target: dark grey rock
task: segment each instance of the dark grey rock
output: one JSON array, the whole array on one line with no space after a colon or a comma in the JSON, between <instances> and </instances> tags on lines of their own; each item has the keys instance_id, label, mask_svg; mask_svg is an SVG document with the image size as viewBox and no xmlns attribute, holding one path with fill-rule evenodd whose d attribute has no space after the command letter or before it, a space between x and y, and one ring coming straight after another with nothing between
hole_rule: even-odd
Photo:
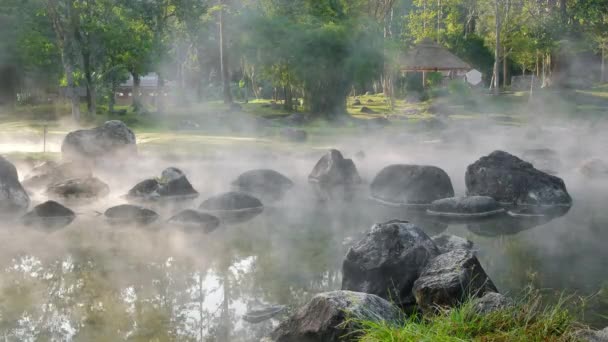
<instances>
[{"instance_id":1,"label":"dark grey rock","mask_svg":"<svg viewBox=\"0 0 608 342\"><path fill-rule=\"evenodd\" d=\"M531 164L503 151L494 151L490 155L483 157L467 168L465 179L468 196L489 196L500 202L518 205L537 205L570 206L573 201L567 191L563 180L559 178L535 169Z\"/></svg>"},{"instance_id":2,"label":"dark grey rock","mask_svg":"<svg viewBox=\"0 0 608 342\"><path fill-rule=\"evenodd\" d=\"M357 332L358 326L348 321L349 317L377 322L383 321L396 322L400 319L400 311L387 301L375 295L348 291L336 291L319 294L287 320L281 323L271 334L271 338L277 342L326 342L353 341L357 340Z\"/></svg>"},{"instance_id":3,"label":"dark grey rock","mask_svg":"<svg viewBox=\"0 0 608 342\"><path fill-rule=\"evenodd\" d=\"M531 149L525 150L522 154L522 159L531 163L537 169L550 174L556 174L561 168L561 161L558 153L554 150L546 148L541 148L537 149Z\"/></svg>"},{"instance_id":4,"label":"dark grey rock","mask_svg":"<svg viewBox=\"0 0 608 342\"><path fill-rule=\"evenodd\" d=\"M360 110L361 113L368 114L374 114L377 112L365 106L363 106Z\"/></svg>"},{"instance_id":5,"label":"dark grey rock","mask_svg":"<svg viewBox=\"0 0 608 342\"><path fill-rule=\"evenodd\" d=\"M5 214L12 215L22 213L29 207L30 201L29 197L19 181L18 173L14 165L3 157L0 155L0 214L5 215Z\"/></svg>"},{"instance_id":6,"label":"dark grey rock","mask_svg":"<svg viewBox=\"0 0 608 342\"><path fill-rule=\"evenodd\" d=\"M200 232L209 233L213 231L219 227L220 223L220 219L215 216L194 210L189 209L183 211L172 217L168 221L169 223L174 224L189 232Z\"/></svg>"},{"instance_id":7,"label":"dark grey rock","mask_svg":"<svg viewBox=\"0 0 608 342\"><path fill-rule=\"evenodd\" d=\"M67 159L95 159L110 156L116 157L121 156L131 156L136 153L136 139L134 134L122 121L114 120L105 122L102 126L86 130L79 130L71 132L64 139L61 149L63 157Z\"/></svg>"},{"instance_id":8,"label":"dark grey rock","mask_svg":"<svg viewBox=\"0 0 608 342\"><path fill-rule=\"evenodd\" d=\"M433 259L424 269L421 275L414 283L412 291L416 298L416 302L421 309L426 312L432 312L438 307L452 307L457 305L469 297L481 297L488 292L498 292L496 288L481 266L473 252L465 249L456 249L440 255Z\"/></svg>"},{"instance_id":9,"label":"dark grey rock","mask_svg":"<svg viewBox=\"0 0 608 342\"><path fill-rule=\"evenodd\" d=\"M442 199L432 202L427 212L431 215L448 217L463 218L486 217L502 213L504 212L504 210L497 201L490 197L484 196L471 196L469 197L455 197Z\"/></svg>"},{"instance_id":10,"label":"dark grey rock","mask_svg":"<svg viewBox=\"0 0 608 342\"><path fill-rule=\"evenodd\" d=\"M79 200L96 199L104 197L108 195L110 190L108 185L97 178L93 177L89 177L87 178L80 178L72 179L62 182L52 184L47 187L47 194L52 197L73 200Z\"/></svg>"},{"instance_id":11,"label":"dark grey rock","mask_svg":"<svg viewBox=\"0 0 608 342\"><path fill-rule=\"evenodd\" d=\"M113 224L123 224L146 225L152 223L158 219L159 215L152 210L138 206L127 204L112 207L106 210L104 214L108 221Z\"/></svg>"},{"instance_id":12,"label":"dark grey rock","mask_svg":"<svg viewBox=\"0 0 608 342\"><path fill-rule=\"evenodd\" d=\"M24 225L31 226L42 227L48 229L56 229L64 227L70 224L75 218L75 213L68 208L54 201L48 201L34 207L30 212L23 216L22 221Z\"/></svg>"},{"instance_id":13,"label":"dark grey rock","mask_svg":"<svg viewBox=\"0 0 608 342\"><path fill-rule=\"evenodd\" d=\"M342 289L374 294L392 301L401 306L406 307L415 303L412 294L412 286L430 260L441 253L432 240L418 227L413 224L402 221L390 221L385 223L374 225L369 233L365 237L350 248L343 263L343 272Z\"/></svg>"},{"instance_id":14,"label":"dark grey rock","mask_svg":"<svg viewBox=\"0 0 608 342\"><path fill-rule=\"evenodd\" d=\"M290 127L286 127L281 130L281 136L288 140L288 141L295 142L304 142L308 139L308 134L304 130L292 128Z\"/></svg>"},{"instance_id":15,"label":"dark grey rock","mask_svg":"<svg viewBox=\"0 0 608 342\"><path fill-rule=\"evenodd\" d=\"M210 198L206 200L200 205L199 209L218 217L225 223L239 223L247 221L262 213L264 208L263 203L257 198L242 192L227 192Z\"/></svg>"},{"instance_id":16,"label":"dark grey rock","mask_svg":"<svg viewBox=\"0 0 608 342\"><path fill-rule=\"evenodd\" d=\"M247 193L266 201L276 201L281 199L287 191L293 187L294 183L288 178L277 171L266 169L248 171L240 175L236 180L232 182L233 187L238 191Z\"/></svg>"},{"instance_id":17,"label":"dark grey rock","mask_svg":"<svg viewBox=\"0 0 608 342\"><path fill-rule=\"evenodd\" d=\"M438 248L441 254L449 252L456 249L473 250L473 242L467 239L457 236L449 234L444 233L432 237L433 241Z\"/></svg>"},{"instance_id":18,"label":"dark grey rock","mask_svg":"<svg viewBox=\"0 0 608 342\"><path fill-rule=\"evenodd\" d=\"M451 181L446 172L439 168L434 166L410 165L391 165L381 170L376 176L371 184L371 198L381 203L395 206L406 205L427 205L436 200L454 196L454 192Z\"/></svg>"},{"instance_id":19,"label":"dark grey rock","mask_svg":"<svg viewBox=\"0 0 608 342\"><path fill-rule=\"evenodd\" d=\"M41 165L34 168L22 183L25 187L30 188L45 187L51 184L65 181L76 178L87 178L92 177L92 171L90 167L83 163L73 162L56 163L51 161L44 163Z\"/></svg>"},{"instance_id":20,"label":"dark grey rock","mask_svg":"<svg viewBox=\"0 0 608 342\"><path fill-rule=\"evenodd\" d=\"M309 175L308 179L310 184L312 184L319 198L323 200L335 199L341 196L345 199L349 200L353 197L356 186L363 182L352 159L345 159L338 150L332 149L319 160Z\"/></svg>"},{"instance_id":21,"label":"dark grey rock","mask_svg":"<svg viewBox=\"0 0 608 342\"><path fill-rule=\"evenodd\" d=\"M162 171L160 179L147 179L137 184L128 192L127 197L130 199L136 200L153 201L163 199L189 199L198 197L198 192L194 189L184 173L179 169L174 167L170 167Z\"/></svg>"},{"instance_id":22,"label":"dark grey rock","mask_svg":"<svg viewBox=\"0 0 608 342\"><path fill-rule=\"evenodd\" d=\"M355 106L361 106L362 104L360 100L361 99L356 99L354 100L352 105Z\"/></svg>"},{"instance_id":23,"label":"dark grey rock","mask_svg":"<svg viewBox=\"0 0 608 342\"><path fill-rule=\"evenodd\" d=\"M476 312L483 315L487 314L510 307L514 305L513 301L509 298L499 293L495 292L488 292L480 298L475 299L473 304Z\"/></svg>"}]
</instances>

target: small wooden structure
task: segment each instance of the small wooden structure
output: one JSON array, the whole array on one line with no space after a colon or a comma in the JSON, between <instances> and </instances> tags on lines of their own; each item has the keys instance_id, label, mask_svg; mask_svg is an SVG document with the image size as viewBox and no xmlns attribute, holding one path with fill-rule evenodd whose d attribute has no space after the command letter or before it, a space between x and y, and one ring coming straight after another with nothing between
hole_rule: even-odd
<instances>
[{"instance_id":1,"label":"small wooden structure","mask_svg":"<svg viewBox=\"0 0 608 342\"><path fill-rule=\"evenodd\" d=\"M470 65L459 58L443 47L429 39L425 39L411 49L401 58L399 67L401 72L423 72L423 85L426 81L425 72L450 72L467 71L473 69Z\"/></svg>"}]
</instances>

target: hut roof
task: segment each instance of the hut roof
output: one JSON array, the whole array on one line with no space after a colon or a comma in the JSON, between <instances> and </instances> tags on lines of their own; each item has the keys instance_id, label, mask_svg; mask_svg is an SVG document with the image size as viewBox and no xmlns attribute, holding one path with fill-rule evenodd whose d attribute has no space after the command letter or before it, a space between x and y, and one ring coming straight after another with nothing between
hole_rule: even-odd
<instances>
[{"instance_id":1,"label":"hut roof","mask_svg":"<svg viewBox=\"0 0 608 342\"><path fill-rule=\"evenodd\" d=\"M400 61L400 71L425 71L460 70L470 70L471 66L456 56L446 49L428 39L425 39L405 54Z\"/></svg>"}]
</instances>

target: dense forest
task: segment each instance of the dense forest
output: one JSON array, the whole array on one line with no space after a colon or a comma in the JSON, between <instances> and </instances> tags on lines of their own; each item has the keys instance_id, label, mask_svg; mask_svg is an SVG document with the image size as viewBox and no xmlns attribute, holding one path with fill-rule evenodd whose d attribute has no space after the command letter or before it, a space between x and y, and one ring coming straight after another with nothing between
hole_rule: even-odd
<instances>
[{"instance_id":1,"label":"dense forest","mask_svg":"<svg viewBox=\"0 0 608 342\"><path fill-rule=\"evenodd\" d=\"M222 100L227 103L248 98L276 98L290 109L300 98L307 112L329 116L345 112L347 95L351 93L378 92L394 96L398 85L405 83L398 67L400 56L415 43L428 38L444 46L483 73L485 85L497 90L508 86L511 75L536 74L545 86L578 86L606 80L604 65L608 48L608 0L229 0L0 0L0 101L9 104L40 101L40 94L61 94L72 101L72 116L80 118L80 97L86 98L88 114L95 113L100 104L113 111L114 94L120 84L132 77L135 110L142 110L136 96L141 77L152 72L158 75L158 87L170 81L178 90L180 104L192 104L212 100ZM156 100L155 109L162 113L166 105L160 95Z\"/></svg>"}]
</instances>

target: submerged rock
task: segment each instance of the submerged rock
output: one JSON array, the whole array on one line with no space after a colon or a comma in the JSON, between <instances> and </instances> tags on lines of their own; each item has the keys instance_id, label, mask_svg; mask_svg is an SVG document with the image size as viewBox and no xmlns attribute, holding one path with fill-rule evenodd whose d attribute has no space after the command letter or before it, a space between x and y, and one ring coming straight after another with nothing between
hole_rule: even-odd
<instances>
[{"instance_id":1,"label":"submerged rock","mask_svg":"<svg viewBox=\"0 0 608 342\"><path fill-rule=\"evenodd\" d=\"M136 153L136 139L134 134L123 122L116 120L106 121L102 126L91 129L79 130L71 132L65 137L61 148L62 154L65 159L93 159L110 156L130 156Z\"/></svg>"},{"instance_id":2,"label":"submerged rock","mask_svg":"<svg viewBox=\"0 0 608 342\"><path fill-rule=\"evenodd\" d=\"M343 263L342 289L373 294L392 301L401 306L406 306L414 304L412 289L414 282L419 276L429 261L441 253L431 239L419 228L411 223L400 221L390 221L388 222L374 225L369 233L365 237L350 248Z\"/></svg>"},{"instance_id":3,"label":"submerged rock","mask_svg":"<svg viewBox=\"0 0 608 342\"><path fill-rule=\"evenodd\" d=\"M427 212L431 215L458 218L466 218L485 217L503 213L504 210L497 201L490 197L484 196L472 196L468 197L455 197L442 199L432 202Z\"/></svg>"},{"instance_id":4,"label":"submerged rock","mask_svg":"<svg viewBox=\"0 0 608 342\"><path fill-rule=\"evenodd\" d=\"M489 196L500 202L518 205L536 205L571 206L572 200L567 191L563 180L559 178L535 169L531 164L503 151L494 151L489 155L480 159L473 164L468 166L465 177L465 181L467 189L467 196Z\"/></svg>"},{"instance_id":5,"label":"submerged rock","mask_svg":"<svg viewBox=\"0 0 608 342\"><path fill-rule=\"evenodd\" d=\"M488 292L498 292L496 288L481 266L475 255L471 251L464 249L456 249L440 255L433 259L424 269L421 275L415 282L412 290L415 296L417 305L424 311L429 312L434 310L438 307L452 307L457 305L469 297L481 297Z\"/></svg>"},{"instance_id":6,"label":"submerged rock","mask_svg":"<svg viewBox=\"0 0 608 342\"><path fill-rule=\"evenodd\" d=\"M241 192L227 192L210 198L206 200L200 205L199 209L209 213L218 217L223 221L227 223L241 223L251 219L263 212L264 207L261 201L255 197Z\"/></svg>"},{"instance_id":7,"label":"submerged rock","mask_svg":"<svg viewBox=\"0 0 608 342\"><path fill-rule=\"evenodd\" d=\"M92 170L86 165L82 163L70 162L66 162L58 164L52 161L48 161L33 169L23 182L23 185L28 188L45 187L51 184L56 183L64 182L71 179L78 178L87 178L92 177Z\"/></svg>"},{"instance_id":8,"label":"submerged rock","mask_svg":"<svg viewBox=\"0 0 608 342\"><path fill-rule=\"evenodd\" d=\"M107 196L109 193L109 186L97 178L93 177L86 178L82 178L72 179L62 182L52 184L47 187L47 192L50 196L70 200L87 200L101 198Z\"/></svg>"},{"instance_id":9,"label":"submerged rock","mask_svg":"<svg viewBox=\"0 0 608 342\"><path fill-rule=\"evenodd\" d=\"M443 234L431 237L441 254L449 252L456 249L473 250L473 242L467 239L457 236L449 234Z\"/></svg>"},{"instance_id":10,"label":"submerged rock","mask_svg":"<svg viewBox=\"0 0 608 342\"><path fill-rule=\"evenodd\" d=\"M30 201L29 197L19 181L17 170L14 165L3 157L0 155L0 214L3 215L7 214L10 215L18 214L24 212L29 207Z\"/></svg>"},{"instance_id":11,"label":"submerged rock","mask_svg":"<svg viewBox=\"0 0 608 342\"><path fill-rule=\"evenodd\" d=\"M495 292L488 292L480 298L474 299L474 307L476 312L480 314L487 314L503 309L513 306L513 301L509 298L499 293Z\"/></svg>"},{"instance_id":12,"label":"submerged rock","mask_svg":"<svg viewBox=\"0 0 608 342\"><path fill-rule=\"evenodd\" d=\"M454 190L449 176L440 168L433 166L411 165L391 165L381 170L376 176L371 184L371 195L373 199L381 203L394 206L411 205L427 205L436 200L454 196Z\"/></svg>"},{"instance_id":13,"label":"submerged rock","mask_svg":"<svg viewBox=\"0 0 608 342\"><path fill-rule=\"evenodd\" d=\"M288 190L292 188L294 184L290 179L280 173L273 170L264 169L248 171L240 175L232 184L237 191L247 193L265 200L273 201L280 200Z\"/></svg>"},{"instance_id":14,"label":"submerged rock","mask_svg":"<svg viewBox=\"0 0 608 342\"><path fill-rule=\"evenodd\" d=\"M546 148L542 148L538 149L531 149L525 150L522 154L522 159L531 163L537 169L550 174L556 174L561 168L561 161L558 153L554 150Z\"/></svg>"},{"instance_id":15,"label":"submerged rock","mask_svg":"<svg viewBox=\"0 0 608 342\"><path fill-rule=\"evenodd\" d=\"M324 200L334 199L340 197L347 200L351 199L354 195L355 188L362 182L356 167L352 159L345 159L342 155L340 151L333 149L327 152L317 163L309 175L308 178L309 183L312 184L319 199Z\"/></svg>"},{"instance_id":16,"label":"submerged rock","mask_svg":"<svg viewBox=\"0 0 608 342\"><path fill-rule=\"evenodd\" d=\"M385 321L390 322L396 322L400 317L400 311L389 302L375 295L348 291L336 291L319 294L287 320L283 322L275 329L271 335L272 340L279 342L324 342L357 341L357 326L347 320L351 318L369 320L375 322Z\"/></svg>"},{"instance_id":17,"label":"submerged rock","mask_svg":"<svg viewBox=\"0 0 608 342\"><path fill-rule=\"evenodd\" d=\"M213 231L219 227L220 223L220 219L215 216L197 211L188 209L183 211L172 217L168 221L168 222L179 226L185 230L189 232L200 232L209 233Z\"/></svg>"},{"instance_id":18,"label":"submerged rock","mask_svg":"<svg viewBox=\"0 0 608 342\"><path fill-rule=\"evenodd\" d=\"M270 306L262 307L253 309L246 312L242 317L243 320L249 323L254 324L260 323L267 320L272 318L281 313L285 311L287 307L283 305L272 305Z\"/></svg>"},{"instance_id":19,"label":"submerged rock","mask_svg":"<svg viewBox=\"0 0 608 342\"><path fill-rule=\"evenodd\" d=\"M30 212L23 216L22 221L24 225L41 227L49 229L56 229L64 227L70 224L75 218L75 213L68 208L54 201L48 201L34 207Z\"/></svg>"},{"instance_id":20,"label":"submerged rock","mask_svg":"<svg viewBox=\"0 0 608 342\"><path fill-rule=\"evenodd\" d=\"M184 173L179 169L174 167L170 167L162 171L160 179L147 179L138 183L128 192L127 196L129 199L149 201L153 201L163 199L189 199L198 197L198 192L194 189Z\"/></svg>"},{"instance_id":21,"label":"submerged rock","mask_svg":"<svg viewBox=\"0 0 608 342\"><path fill-rule=\"evenodd\" d=\"M159 216L157 213L152 210L133 205L124 204L122 205L115 206L106 210L104 214L107 220L112 224L124 224L147 225L157 220Z\"/></svg>"}]
</instances>

